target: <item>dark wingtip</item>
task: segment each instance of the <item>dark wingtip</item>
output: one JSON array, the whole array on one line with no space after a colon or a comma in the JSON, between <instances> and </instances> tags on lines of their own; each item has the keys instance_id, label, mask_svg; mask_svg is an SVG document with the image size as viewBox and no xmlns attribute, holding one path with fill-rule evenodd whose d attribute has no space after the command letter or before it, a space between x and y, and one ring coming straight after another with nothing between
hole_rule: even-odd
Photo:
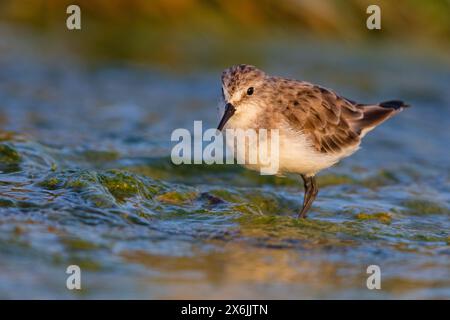
<instances>
[{"instance_id":1,"label":"dark wingtip","mask_svg":"<svg viewBox=\"0 0 450 320\"><path fill-rule=\"evenodd\" d=\"M404 102L400 100L389 100L391 101L387 101L379 103L379 106L386 108L396 109L403 108L407 108L411 106L409 105Z\"/></svg>"}]
</instances>

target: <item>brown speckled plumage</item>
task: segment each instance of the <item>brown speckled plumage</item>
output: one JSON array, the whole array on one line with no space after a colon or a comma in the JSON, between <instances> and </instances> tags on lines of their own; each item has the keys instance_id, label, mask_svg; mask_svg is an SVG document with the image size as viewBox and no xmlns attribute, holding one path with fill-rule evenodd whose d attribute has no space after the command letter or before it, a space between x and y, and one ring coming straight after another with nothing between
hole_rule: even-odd
<instances>
[{"instance_id":1,"label":"brown speckled plumage","mask_svg":"<svg viewBox=\"0 0 450 320\"><path fill-rule=\"evenodd\" d=\"M222 83L229 96L233 96L237 90L253 86L255 87L255 94L241 97L241 103L250 100L257 104L264 104L268 114L261 116L260 123L264 123L268 129L272 127L270 119L274 116L273 112L277 113L277 117L283 116L292 129L300 131L308 137L318 152L327 153L340 152L345 148L358 145L365 130L369 130L406 107L400 100L391 106L359 104L338 95L331 90L307 82L270 76L253 66L247 65L236 65L224 71L222 75Z\"/></svg>"},{"instance_id":2,"label":"brown speckled plumage","mask_svg":"<svg viewBox=\"0 0 450 320\"><path fill-rule=\"evenodd\" d=\"M222 96L225 108L218 129L278 129L280 136L278 157L279 161L278 173L291 172L299 173L304 181L305 195L299 217L305 217L318 192L315 177L316 173L333 165L343 158L347 157L356 151L366 133L408 106L401 101L394 100L376 104L361 104L340 96L331 90L307 82L270 76L253 66L247 65L237 65L225 70L222 75ZM258 149L258 145L254 144L252 150ZM258 168L253 164L249 168Z\"/></svg>"}]
</instances>

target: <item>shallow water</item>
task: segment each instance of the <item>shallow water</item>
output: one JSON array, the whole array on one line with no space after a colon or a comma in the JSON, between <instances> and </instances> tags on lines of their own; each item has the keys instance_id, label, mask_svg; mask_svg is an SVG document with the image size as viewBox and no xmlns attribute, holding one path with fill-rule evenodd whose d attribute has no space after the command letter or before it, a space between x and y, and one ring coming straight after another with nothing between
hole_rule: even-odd
<instances>
[{"instance_id":1,"label":"shallow water","mask_svg":"<svg viewBox=\"0 0 450 320\"><path fill-rule=\"evenodd\" d=\"M194 119L213 127L217 121L216 111L221 67L184 74L141 66L90 67L83 62L41 54L26 41L10 41L15 35L3 29L0 47L0 298L410 298L450 298L450 152L448 147L450 120L450 64L422 55L409 56L408 52L381 48L345 50L335 45L279 44L266 48L265 55L275 57L264 66L272 73L307 79L335 89L346 96L364 101L374 101L401 98L414 106L367 135L360 151L337 166L322 173L319 178L320 193L307 220L294 219L302 200L302 185L297 177L264 177L236 166L174 166L170 160L170 132L180 127L192 128ZM66 267L72 264L81 266L83 290L75 292L66 289ZM379 265L382 273L382 290L368 290L366 268L371 264Z\"/></svg>"}]
</instances>

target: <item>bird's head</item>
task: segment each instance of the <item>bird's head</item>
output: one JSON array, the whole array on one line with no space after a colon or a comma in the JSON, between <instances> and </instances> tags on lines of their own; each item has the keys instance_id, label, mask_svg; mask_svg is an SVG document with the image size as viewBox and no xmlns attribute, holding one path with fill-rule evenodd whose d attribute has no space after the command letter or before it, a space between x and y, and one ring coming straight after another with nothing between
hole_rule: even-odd
<instances>
[{"instance_id":1,"label":"bird's head","mask_svg":"<svg viewBox=\"0 0 450 320\"><path fill-rule=\"evenodd\" d=\"M258 96L258 91L261 87L267 75L262 71L253 66L242 64L240 65L236 65L224 70L222 74L222 96L225 106L225 110L221 120L218 126L218 130L222 130L228 120L236 113L242 112L242 106L252 104Z\"/></svg>"}]
</instances>

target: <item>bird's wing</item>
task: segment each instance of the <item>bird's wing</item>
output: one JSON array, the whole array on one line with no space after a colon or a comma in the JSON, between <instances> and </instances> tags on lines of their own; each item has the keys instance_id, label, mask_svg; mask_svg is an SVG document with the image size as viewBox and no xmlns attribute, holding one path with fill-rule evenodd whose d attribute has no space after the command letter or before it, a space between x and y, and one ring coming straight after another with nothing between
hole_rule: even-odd
<instances>
[{"instance_id":1,"label":"bird's wing","mask_svg":"<svg viewBox=\"0 0 450 320\"><path fill-rule=\"evenodd\" d=\"M282 112L292 129L302 131L310 140L315 148L320 152L329 153L340 152L344 149L359 144L360 140L360 134L353 124L357 122L364 117L363 109L352 101L339 96L330 90L304 82L298 82L294 85L295 95L290 99L283 101Z\"/></svg>"}]
</instances>

